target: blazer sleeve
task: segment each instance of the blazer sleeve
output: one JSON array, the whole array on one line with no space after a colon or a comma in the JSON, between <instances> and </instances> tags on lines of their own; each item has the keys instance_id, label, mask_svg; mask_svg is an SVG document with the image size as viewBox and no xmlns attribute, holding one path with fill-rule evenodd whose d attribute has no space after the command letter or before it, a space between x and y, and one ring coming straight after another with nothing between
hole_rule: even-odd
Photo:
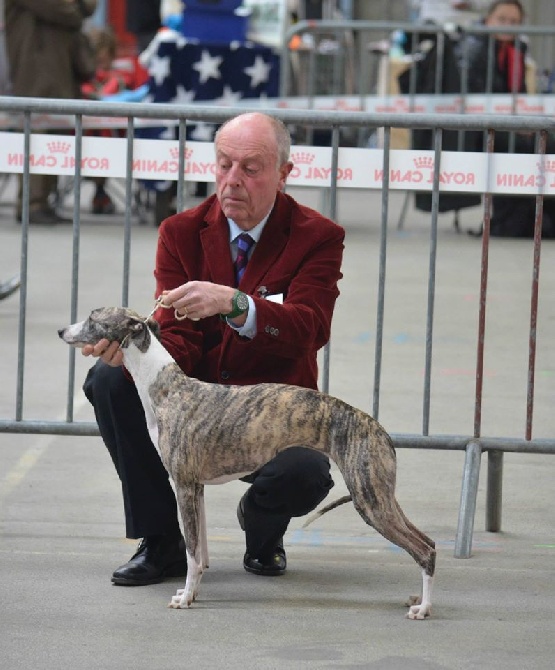
<instances>
[{"instance_id":1,"label":"blazer sleeve","mask_svg":"<svg viewBox=\"0 0 555 670\"><path fill-rule=\"evenodd\" d=\"M161 342L184 372L190 376L203 355L203 333L195 327L195 323L187 319L178 322L174 316L174 309L159 308L154 315L160 325L161 333ZM160 229L157 247L155 276L156 280L156 299L166 289L179 286L193 279L198 279L194 271L194 267L187 267L179 256L175 230L163 224Z\"/></svg>"}]
</instances>

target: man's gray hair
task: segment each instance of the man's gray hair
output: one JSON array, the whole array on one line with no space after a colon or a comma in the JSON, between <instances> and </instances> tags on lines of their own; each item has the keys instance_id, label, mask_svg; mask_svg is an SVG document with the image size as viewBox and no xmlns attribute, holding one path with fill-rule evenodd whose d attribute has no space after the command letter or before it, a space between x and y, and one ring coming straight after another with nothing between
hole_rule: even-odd
<instances>
[{"instance_id":1,"label":"man's gray hair","mask_svg":"<svg viewBox=\"0 0 555 670\"><path fill-rule=\"evenodd\" d=\"M278 168L289 161L291 142L291 137L289 131L283 122L279 119L270 115L256 112L255 114L259 114L264 117L269 121L273 128L277 147ZM215 133L214 142L217 146L218 139L221 132L229 123L239 117L235 116L225 121ZM246 113L246 115L250 115L252 113Z\"/></svg>"}]
</instances>

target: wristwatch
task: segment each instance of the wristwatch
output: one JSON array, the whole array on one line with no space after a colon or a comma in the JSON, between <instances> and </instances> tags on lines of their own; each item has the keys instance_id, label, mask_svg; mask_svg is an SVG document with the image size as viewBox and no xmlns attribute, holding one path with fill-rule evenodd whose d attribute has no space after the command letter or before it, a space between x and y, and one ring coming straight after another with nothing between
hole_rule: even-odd
<instances>
[{"instance_id":1,"label":"wristwatch","mask_svg":"<svg viewBox=\"0 0 555 670\"><path fill-rule=\"evenodd\" d=\"M221 314L221 317L225 319L238 317L248 311L249 305L249 301L247 295L241 291L236 290L232 298L232 309L229 313Z\"/></svg>"}]
</instances>

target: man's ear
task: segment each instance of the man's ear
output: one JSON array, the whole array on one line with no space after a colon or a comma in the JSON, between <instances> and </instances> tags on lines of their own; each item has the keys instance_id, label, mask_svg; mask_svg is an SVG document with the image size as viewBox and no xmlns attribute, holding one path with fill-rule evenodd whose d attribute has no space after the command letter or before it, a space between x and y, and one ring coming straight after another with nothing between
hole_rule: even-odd
<instances>
[{"instance_id":1,"label":"man's ear","mask_svg":"<svg viewBox=\"0 0 555 670\"><path fill-rule=\"evenodd\" d=\"M294 166L294 165L291 161L287 161L287 162L281 165L279 169L280 176L279 191L283 191L285 187L287 178Z\"/></svg>"}]
</instances>

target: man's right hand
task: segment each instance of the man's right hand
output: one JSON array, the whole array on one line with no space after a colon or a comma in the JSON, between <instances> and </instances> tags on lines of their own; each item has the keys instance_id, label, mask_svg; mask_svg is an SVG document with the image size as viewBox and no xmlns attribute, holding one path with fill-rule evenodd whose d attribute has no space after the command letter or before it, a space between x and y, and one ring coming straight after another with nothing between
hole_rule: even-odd
<instances>
[{"instance_id":1,"label":"man's right hand","mask_svg":"<svg viewBox=\"0 0 555 670\"><path fill-rule=\"evenodd\" d=\"M121 350L120 345L117 341L111 342L107 339L103 339L94 345L85 345L82 349L82 354L85 356L92 356L96 358L101 358L102 361L113 367L117 367L123 365L123 353Z\"/></svg>"}]
</instances>

